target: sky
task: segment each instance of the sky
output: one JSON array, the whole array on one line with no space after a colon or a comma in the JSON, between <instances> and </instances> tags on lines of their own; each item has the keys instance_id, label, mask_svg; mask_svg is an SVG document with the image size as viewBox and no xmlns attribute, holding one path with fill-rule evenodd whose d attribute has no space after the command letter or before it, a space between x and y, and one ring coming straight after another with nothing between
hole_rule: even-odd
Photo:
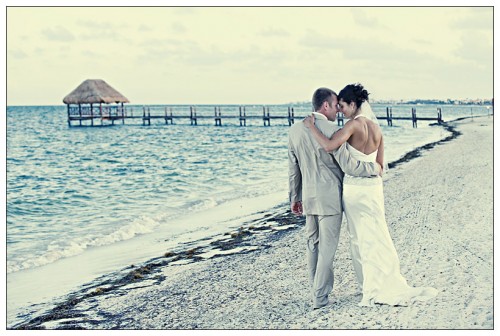
<instances>
[{"instance_id":1,"label":"sky","mask_svg":"<svg viewBox=\"0 0 500 336\"><path fill-rule=\"evenodd\" d=\"M370 98L375 100L394 99L491 99L493 95L493 7L274 7L6 7L6 61L7 105L62 105L62 99L86 79L102 79L128 98L132 104L278 104L310 100L315 89L324 86L339 92L345 85L360 82L371 93Z\"/></svg>"}]
</instances>

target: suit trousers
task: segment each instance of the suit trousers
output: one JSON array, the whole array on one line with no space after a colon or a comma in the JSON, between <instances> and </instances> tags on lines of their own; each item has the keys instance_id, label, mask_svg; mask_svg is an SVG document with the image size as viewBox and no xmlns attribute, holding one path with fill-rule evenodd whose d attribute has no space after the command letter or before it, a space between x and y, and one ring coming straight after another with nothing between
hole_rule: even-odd
<instances>
[{"instance_id":1,"label":"suit trousers","mask_svg":"<svg viewBox=\"0 0 500 336\"><path fill-rule=\"evenodd\" d=\"M314 308L319 308L328 304L328 294L333 290L334 278L333 263L338 244L342 219L342 214L325 216L319 215L306 215L306 223L305 228L307 240L307 260L310 284L312 288L312 296Z\"/></svg>"}]
</instances>

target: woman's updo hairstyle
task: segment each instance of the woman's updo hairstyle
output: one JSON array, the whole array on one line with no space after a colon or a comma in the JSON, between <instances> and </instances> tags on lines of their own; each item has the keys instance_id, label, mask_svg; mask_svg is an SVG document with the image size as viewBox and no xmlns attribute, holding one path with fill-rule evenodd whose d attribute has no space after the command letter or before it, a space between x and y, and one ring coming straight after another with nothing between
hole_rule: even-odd
<instances>
[{"instance_id":1,"label":"woman's updo hairstyle","mask_svg":"<svg viewBox=\"0 0 500 336\"><path fill-rule=\"evenodd\" d=\"M358 109L364 101L368 101L369 92L360 84L358 83L356 84L349 84L339 92L338 97L339 101L341 99L348 104L354 101Z\"/></svg>"}]
</instances>

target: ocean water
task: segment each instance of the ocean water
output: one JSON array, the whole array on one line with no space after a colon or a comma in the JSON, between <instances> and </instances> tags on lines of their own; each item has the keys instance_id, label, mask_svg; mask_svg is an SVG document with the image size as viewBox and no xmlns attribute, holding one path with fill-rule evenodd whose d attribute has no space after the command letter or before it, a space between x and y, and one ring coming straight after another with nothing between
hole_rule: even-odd
<instances>
[{"instance_id":1,"label":"ocean water","mask_svg":"<svg viewBox=\"0 0 500 336\"><path fill-rule=\"evenodd\" d=\"M155 257L190 241L225 232L238 225L238 221L287 201L287 151L288 121L272 120L272 127L264 127L261 120L249 120L246 127L240 127L237 119L223 120L223 127L215 127L213 119L199 120L197 126L191 126L188 120L178 120L175 125L166 125L160 120L153 120L151 126L143 126L139 119L110 127L68 127L65 106L7 106L7 113L7 303L9 324L14 322L21 311L30 305L49 301L104 273ZM421 121L415 130L410 121L396 121L393 127L383 126L387 161L394 161L416 147L441 139L449 135L443 128ZM486 115L490 110L483 106L440 106L445 121L472 115ZM417 106L417 115L435 116L438 105ZM410 115L412 105L393 105L393 115ZM286 115L288 106L270 106L270 113ZM197 115L213 115L213 107L197 106ZM247 115L262 115L262 106L247 106ZM238 114L238 106L221 106L222 114ZM309 115L310 106L295 106L295 115ZM376 115L385 116L385 104L373 106ZM189 106L173 107L174 112L189 114ZM152 114L163 110L164 106L149 106ZM133 105L134 114L142 114L142 107Z\"/></svg>"}]
</instances>

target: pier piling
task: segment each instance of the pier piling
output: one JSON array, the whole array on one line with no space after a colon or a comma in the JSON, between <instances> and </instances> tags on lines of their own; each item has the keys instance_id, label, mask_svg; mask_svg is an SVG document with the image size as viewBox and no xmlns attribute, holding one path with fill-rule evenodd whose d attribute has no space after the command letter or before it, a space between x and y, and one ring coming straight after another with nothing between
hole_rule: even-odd
<instances>
[{"instance_id":1,"label":"pier piling","mask_svg":"<svg viewBox=\"0 0 500 336\"><path fill-rule=\"evenodd\" d=\"M392 108L388 107L386 109L387 122L388 126L392 126Z\"/></svg>"},{"instance_id":2,"label":"pier piling","mask_svg":"<svg viewBox=\"0 0 500 336\"><path fill-rule=\"evenodd\" d=\"M220 107L215 107L215 126L222 126L221 117Z\"/></svg>"},{"instance_id":3,"label":"pier piling","mask_svg":"<svg viewBox=\"0 0 500 336\"><path fill-rule=\"evenodd\" d=\"M337 112L337 122L338 126L343 126L344 124L344 117L343 113L339 112Z\"/></svg>"},{"instance_id":4,"label":"pier piling","mask_svg":"<svg viewBox=\"0 0 500 336\"><path fill-rule=\"evenodd\" d=\"M243 110L241 106L239 108L239 116L240 126L246 126L246 109L247 108L243 107Z\"/></svg>"}]
</instances>

